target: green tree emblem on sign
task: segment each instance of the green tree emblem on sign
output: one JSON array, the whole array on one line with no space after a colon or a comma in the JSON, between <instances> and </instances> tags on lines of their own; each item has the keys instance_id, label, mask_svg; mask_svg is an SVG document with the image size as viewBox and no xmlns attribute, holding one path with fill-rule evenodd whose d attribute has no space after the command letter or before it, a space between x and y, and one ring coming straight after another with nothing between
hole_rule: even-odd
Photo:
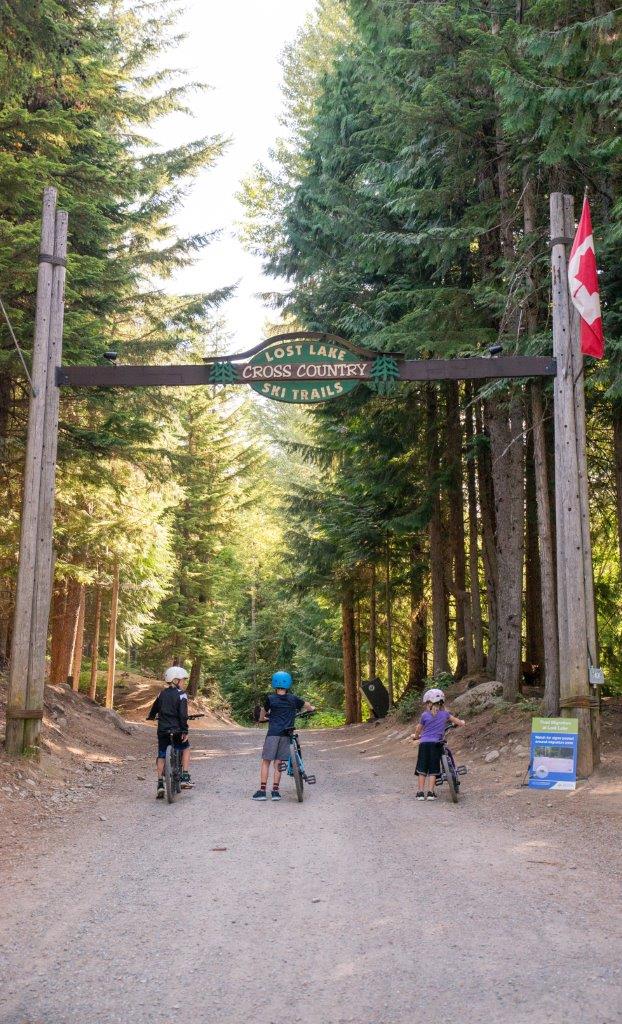
<instances>
[{"instance_id":1,"label":"green tree emblem on sign","mask_svg":"<svg viewBox=\"0 0 622 1024\"><path fill-rule=\"evenodd\" d=\"M384 355L380 355L374 359L371 370L371 379L368 386L378 394L387 395L393 391L399 376L399 370L397 362L392 356Z\"/></svg>"},{"instance_id":2,"label":"green tree emblem on sign","mask_svg":"<svg viewBox=\"0 0 622 1024\"><path fill-rule=\"evenodd\" d=\"M237 382L237 374L235 368L230 362L222 361L217 361L212 365L210 374L209 383L214 384L230 384Z\"/></svg>"}]
</instances>

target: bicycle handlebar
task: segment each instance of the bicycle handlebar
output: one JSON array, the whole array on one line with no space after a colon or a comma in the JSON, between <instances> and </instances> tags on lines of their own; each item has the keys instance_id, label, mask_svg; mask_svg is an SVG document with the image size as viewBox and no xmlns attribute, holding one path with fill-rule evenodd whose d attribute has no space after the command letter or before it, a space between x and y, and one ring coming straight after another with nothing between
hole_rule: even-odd
<instances>
[{"instance_id":1,"label":"bicycle handlebar","mask_svg":"<svg viewBox=\"0 0 622 1024\"><path fill-rule=\"evenodd\" d=\"M188 720L193 720L205 717L205 713L198 713L196 714L188 715Z\"/></svg>"}]
</instances>

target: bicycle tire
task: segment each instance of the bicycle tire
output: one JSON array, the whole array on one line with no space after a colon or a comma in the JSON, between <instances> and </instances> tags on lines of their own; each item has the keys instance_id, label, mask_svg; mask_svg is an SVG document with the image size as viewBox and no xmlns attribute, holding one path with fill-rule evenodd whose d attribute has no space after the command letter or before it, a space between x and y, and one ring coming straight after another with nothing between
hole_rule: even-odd
<instances>
[{"instance_id":1,"label":"bicycle tire","mask_svg":"<svg viewBox=\"0 0 622 1024\"><path fill-rule=\"evenodd\" d=\"M296 744L292 743L290 746L290 754L292 769L298 802L303 802L304 794L304 783L300 766Z\"/></svg>"},{"instance_id":2,"label":"bicycle tire","mask_svg":"<svg viewBox=\"0 0 622 1024\"><path fill-rule=\"evenodd\" d=\"M456 784L456 782L450 761L447 755L443 754L441 757L441 764L445 779L447 783L452 802L457 803L458 801L458 790Z\"/></svg>"},{"instance_id":3,"label":"bicycle tire","mask_svg":"<svg viewBox=\"0 0 622 1024\"><path fill-rule=\"evenodd\" d=\"M176 792L176 788L174 774L174 753L172 745L169 744L166 749L164 772L165 790L167 802L171 804L175 798Z\"/></svg>"}]
</instances>

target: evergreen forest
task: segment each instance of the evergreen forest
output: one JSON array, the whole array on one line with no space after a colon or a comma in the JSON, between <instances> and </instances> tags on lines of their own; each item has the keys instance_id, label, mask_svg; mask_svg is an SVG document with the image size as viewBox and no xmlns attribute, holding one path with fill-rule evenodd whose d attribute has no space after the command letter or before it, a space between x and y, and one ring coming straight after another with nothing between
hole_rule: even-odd
<instances>
[{"instance_id":1,"label":"evergreen forest","mask_svg":"<svg viewBox=\"0 0 622 1024\"><path fill-rule=\"evenodd\" d=\"M191 687L245 722L276 668L292 670L299 690L325 712L326 724L361 721L368 713L357 682L379 676L396 702L418 697L425 683L470 675L499 680L506 701L517 701L525 681L541 683L547 712L558 713L552 383L535 380L361 385L345 397L313 408L279 405L237 387L63 390L61 397L53 599L49 638L50 680L103 698L112 594L118 589L117 669L160 674L173 660L188 667ZM276 283L267 302L265 337L292 329L338 334L359 347L419 359L490 354L552 354L549 193L572 193L577 214L588 189L600 272L606 359L585 361L591 523L600 656L610 694L622 691L622 141L621 9L611 0L322 0L284 54L281 135L240 187L245 216L238 229ZM197 221L196 234L180 237L174 221L197 176L218 163L228 143L206 126L168 150L152 142L153 124L188 105L191 92L210 82L191 82L175 70L177 4L172 0L125 3L88 0L12 0L0 4L0 298L6 313L0 325L0 668L10 658L29 388L9 324L27 359L32 345L42 191L53 184L70 221L63 361L101 365L110 349L125 363L191 363L229 351L220 309L236 282L206 294L179 294L170 282L208 249L219 225Z\"/></svg>"}]
</instances>

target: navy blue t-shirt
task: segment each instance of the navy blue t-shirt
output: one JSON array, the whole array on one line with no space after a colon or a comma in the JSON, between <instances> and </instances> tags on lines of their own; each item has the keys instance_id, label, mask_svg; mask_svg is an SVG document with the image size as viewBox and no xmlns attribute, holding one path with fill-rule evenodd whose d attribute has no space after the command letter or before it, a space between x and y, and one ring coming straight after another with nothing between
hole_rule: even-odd
<instances>
[{"instance_id":1,"label":"navy blue t-shirt","mask_svg":"<svg viewBox=\"0 0 622 1024\"><path fill-rule=\"evenodd\" d=\"M282 695L275 693L268 694L264 701L264 708L269 717L268 731L266 735L283 735L285 731L293 727L296 713L304 707L304 700L289 692Z\"/></svg>"}]
</instances>

